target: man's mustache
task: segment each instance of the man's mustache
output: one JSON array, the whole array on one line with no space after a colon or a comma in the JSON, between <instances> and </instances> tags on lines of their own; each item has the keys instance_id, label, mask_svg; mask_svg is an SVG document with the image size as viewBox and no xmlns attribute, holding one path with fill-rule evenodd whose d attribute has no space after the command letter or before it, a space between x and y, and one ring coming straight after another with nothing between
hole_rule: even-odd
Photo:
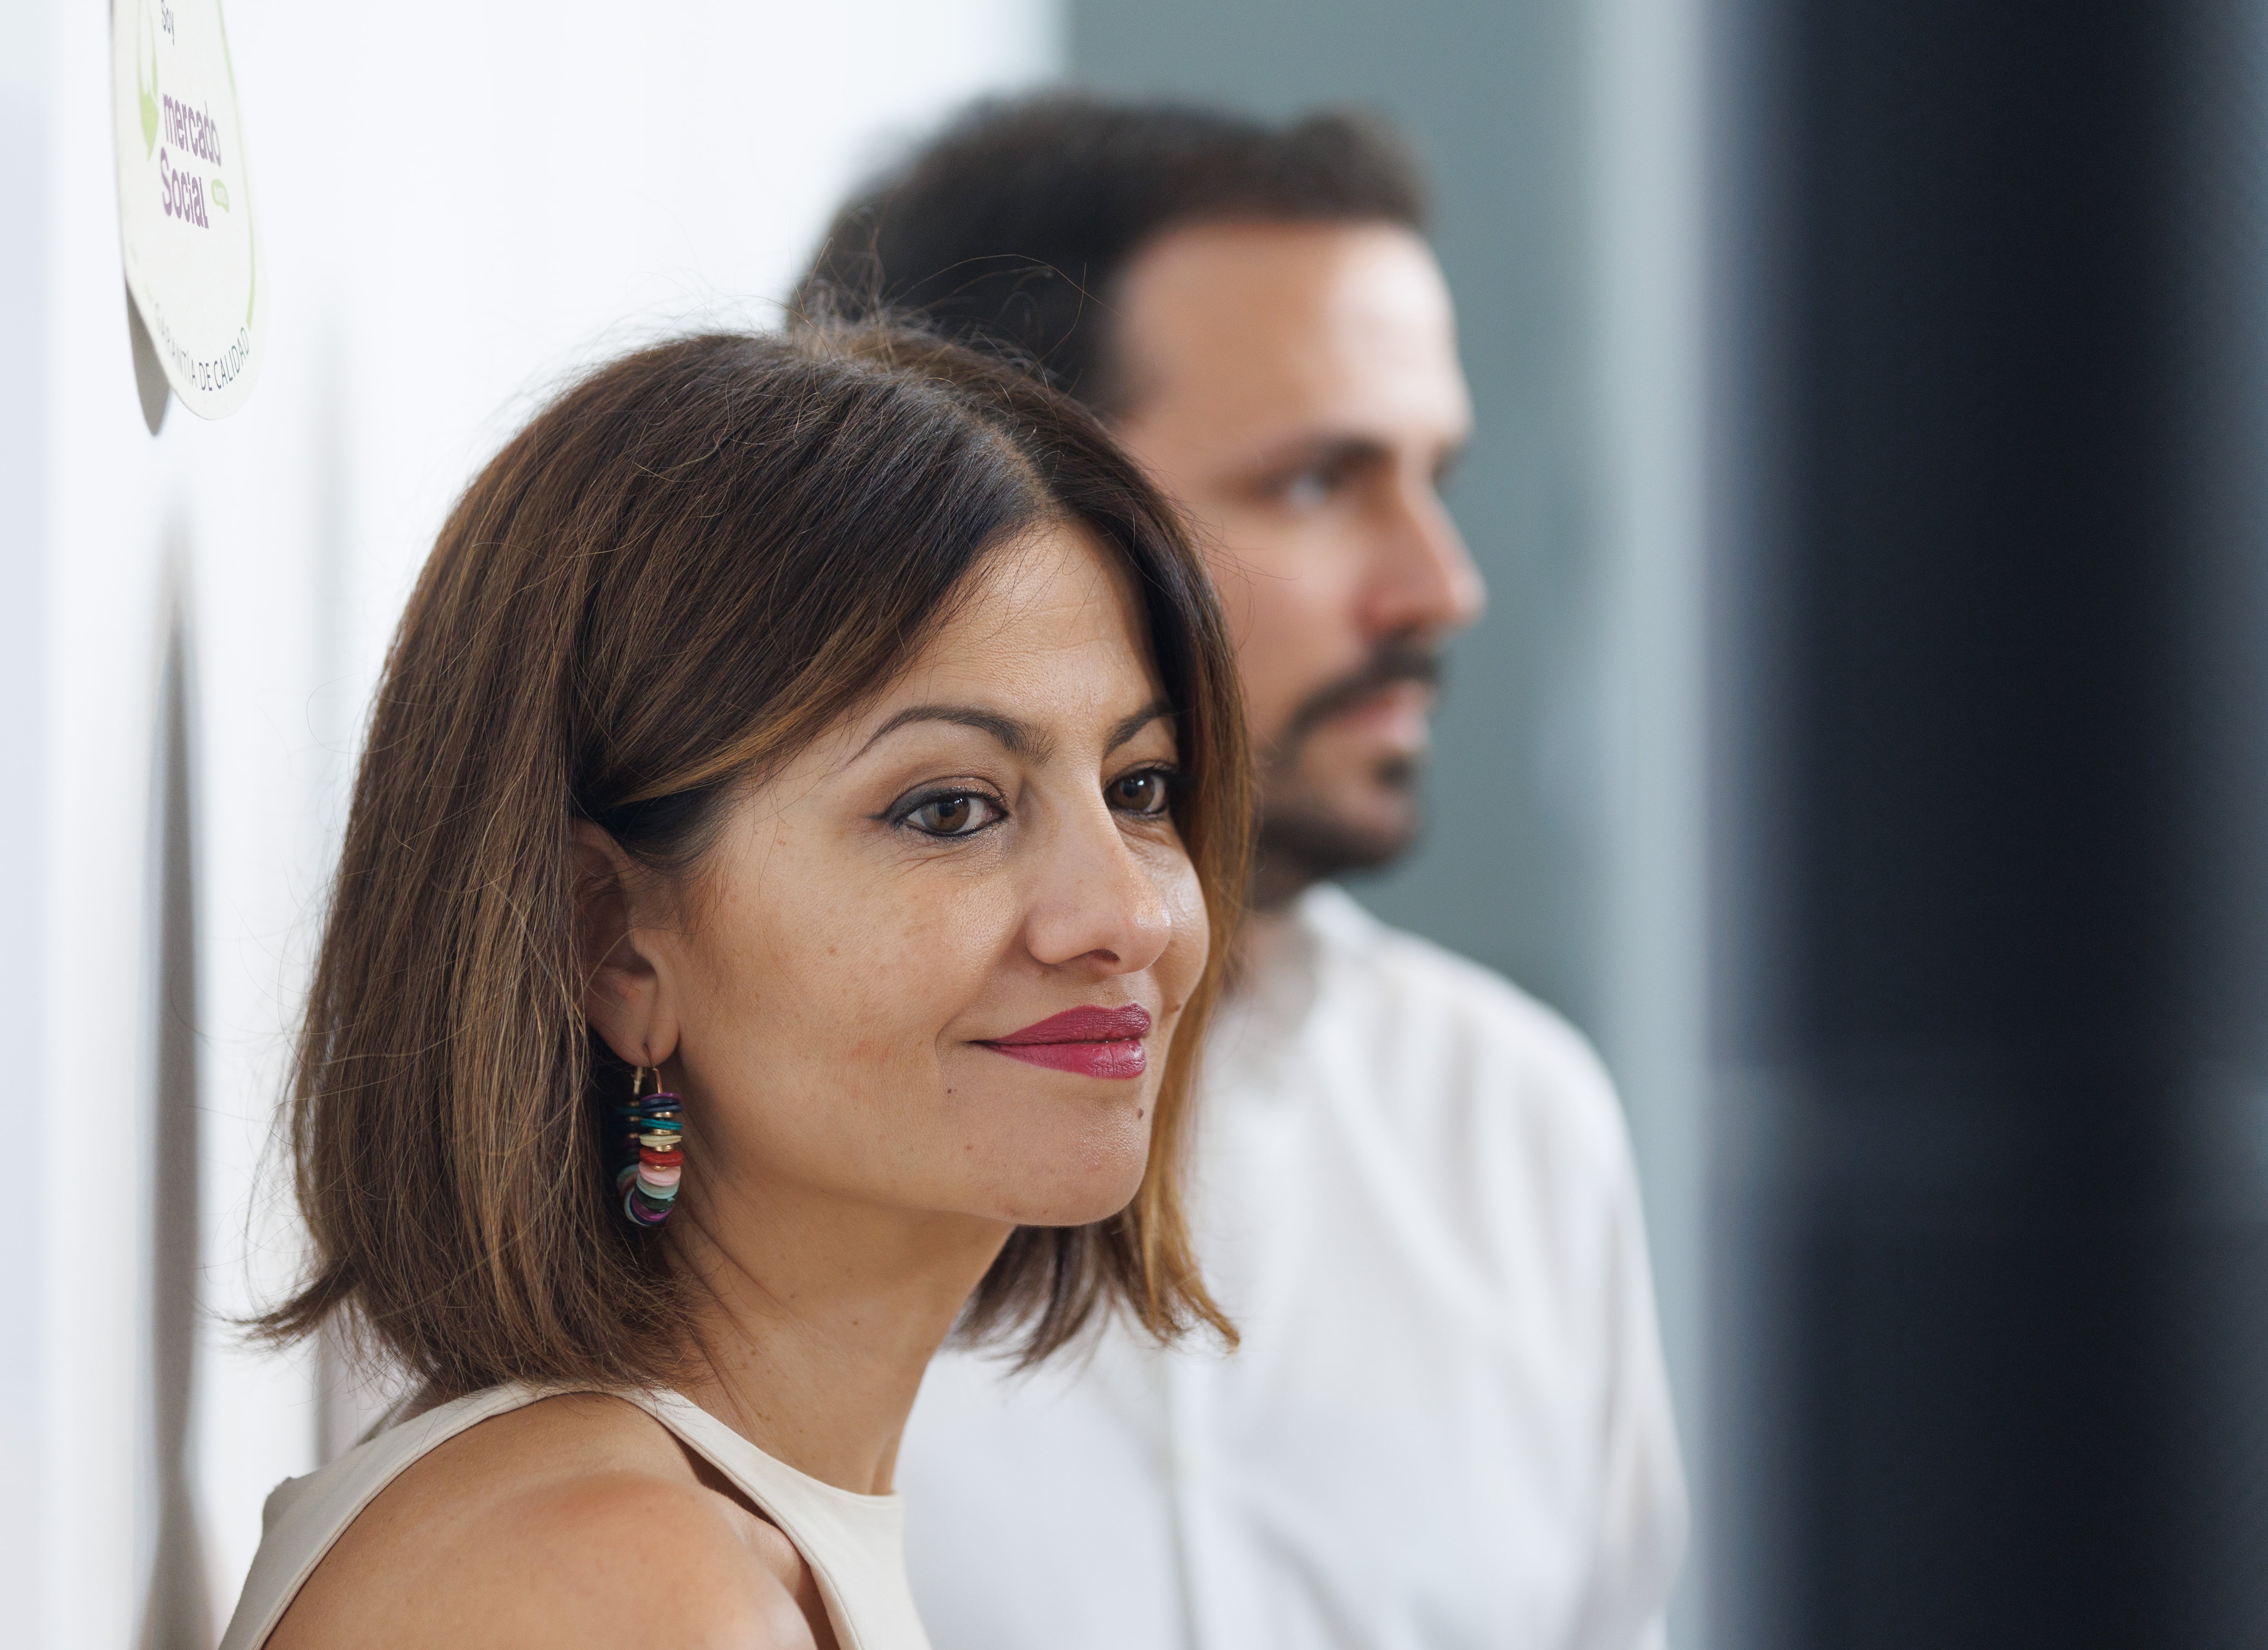
<instances>
[{"instance_id":1,"label":"man's mustache","mask_svg":"<svg viewBox=\"0 0 2268 1650\"><path fill-rule=\"evenodd\" d=\"M1319 689L1296 707L1278 745L1278 756L1289 755L1320 724L1372 698L1386 688L1408 681L1431 687L1438 685L1444 667L1441 647L1400 636L1380 643L1364 667Z\"/></svg>"}]
</instances>

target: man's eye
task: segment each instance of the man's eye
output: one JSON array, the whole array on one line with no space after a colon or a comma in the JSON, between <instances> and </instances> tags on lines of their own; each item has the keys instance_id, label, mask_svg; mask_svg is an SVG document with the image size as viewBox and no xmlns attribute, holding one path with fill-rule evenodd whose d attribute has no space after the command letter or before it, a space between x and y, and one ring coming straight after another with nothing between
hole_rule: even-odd
<instances>
[{"instance_id":1,"label":"man's eye","mask_svg":"<svg viewBox=\"0 0 2268 1650\"><path fill-rule=\"evenodd\" d=\"M902 821L925 834L941 837L968 836L1005 817L1005 810L990 799L974 792L959 792L928 798L901 816Z\"/></svg>"},{"instance_id":2,"label":"man's eye","mask_svg":"<svg viewBox=\"0 0 2268 1650\"><path fill-rule=\"evenodd\" d=\"M1171 775L1165 770L1149 769L1130 774L1112 782L1108 790L1109 804L1116 810L1141 816L1156 816L1167 813L1171 800Z\"/></svg>"}]
</instances>

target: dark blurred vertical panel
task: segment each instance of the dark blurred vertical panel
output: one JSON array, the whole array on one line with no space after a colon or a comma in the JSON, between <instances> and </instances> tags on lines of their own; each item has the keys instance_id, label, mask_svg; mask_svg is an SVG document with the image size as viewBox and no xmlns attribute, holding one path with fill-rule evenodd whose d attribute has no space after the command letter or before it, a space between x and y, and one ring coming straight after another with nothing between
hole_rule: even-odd
<instances>
[{"instance_id":1,"label":"dark blurred vertical panel","mask_svg":"<svg viewBox=\"0 0 2268 1650\"><path fill-rule=\"evenodd\" d=\"M1716 1048L1725 1137L1719 1643L1743 1646L2268 1644L2268 19L2257 5L2088 4L2049 10L1955 0L1719 0L1718 500L1714 536Z\"/></svg>"},{"instance_id":2,"label":"dark blurred vertical panel","mask_svg":"<svg viewBox=\"0 0 2268 1650\"><path fill-rule=\"evenodd\" d=\"M1280 118L1319 103L1351 102L1388 114L1421 145L1438 187L1438 248L1458 302L1463 359L1475 392L1477 432L1448 498L1491 587L1490 614L1456 648L1432 777L1428 836L1410 861L1354 891L1381 914L1498 968L1596 1031L1604 992L1600 950L1602 804L1597 696L1601 591L1588 489L1594 480L1582 136L1584 0L1422 0L1394 7L1344 0L1070 0L1071 73L1079 81L1116 94L1197 97Z\"/></svg>"}]
</instances>

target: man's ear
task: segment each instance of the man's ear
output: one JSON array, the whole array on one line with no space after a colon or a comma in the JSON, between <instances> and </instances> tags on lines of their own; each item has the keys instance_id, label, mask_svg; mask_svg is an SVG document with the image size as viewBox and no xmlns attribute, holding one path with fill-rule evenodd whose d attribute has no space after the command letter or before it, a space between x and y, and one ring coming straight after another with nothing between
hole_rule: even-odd
<instances>
[{"instance_id":1,"label":"man's ear","mask_svg":"<svg viewBox=\"0 0 2268 1650\"><path fill-rule=\"evenodd\" d=\"M576 902L574 919L577 961L585 1016L619 1058L630 1064L656 1067L675 1052L679 1034L674 1005L637 917L645 880L610 835L593 822L577 820L572 827Z\"/></svg>"}]
</instances>

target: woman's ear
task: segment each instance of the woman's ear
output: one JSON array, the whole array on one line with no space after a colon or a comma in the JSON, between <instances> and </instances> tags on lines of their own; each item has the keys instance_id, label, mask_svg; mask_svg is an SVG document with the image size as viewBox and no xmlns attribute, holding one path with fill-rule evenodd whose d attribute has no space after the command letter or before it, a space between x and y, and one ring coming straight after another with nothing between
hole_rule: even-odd
<instances>
[{"instance_id":1,"label":"woman's ear","mask_svg":"<svg viewBox=\"0 0 2268 1650\"><path fill-rule=\"evenodd\" d=\"M638 870L608 833L592 821L579 820L573 824L573 866L576 880L575 938L584 1015L620 1059L635 1065L657 1066L674 1054L679 1033L674 1004L639 926L637 909L642 881Z\"/></svg>"}]
</instances>

